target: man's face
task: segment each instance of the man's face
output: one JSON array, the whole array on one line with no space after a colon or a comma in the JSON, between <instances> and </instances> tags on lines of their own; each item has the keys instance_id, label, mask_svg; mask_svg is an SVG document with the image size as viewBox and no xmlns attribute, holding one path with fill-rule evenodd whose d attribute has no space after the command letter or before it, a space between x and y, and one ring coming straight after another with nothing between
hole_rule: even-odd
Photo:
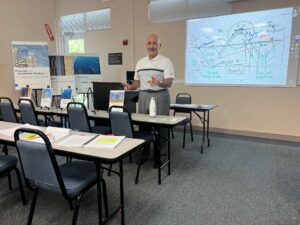
<instances>
[{"instance_id":1,"label":"man's face","mask_svg":"<svg viewBox=\"0 0 300 225\"><path fill-rule=\"evenodd\" d=\"M156 36L152 35L154 36L149 36L146 44L147 48L148 55L150 59L151 59L157 56L159 52L160 46L159 40L158 40Z\"/></svg>"}]
</instances>

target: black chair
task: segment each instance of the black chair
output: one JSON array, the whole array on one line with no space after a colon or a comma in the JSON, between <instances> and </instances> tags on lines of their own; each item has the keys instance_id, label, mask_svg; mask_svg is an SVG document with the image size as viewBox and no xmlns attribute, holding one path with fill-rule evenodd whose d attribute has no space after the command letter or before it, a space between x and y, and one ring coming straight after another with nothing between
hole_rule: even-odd
<instances>
[{"instance_id":1,"label":"black chair","mask_svg":"<svg viewBox=\"0 0 300 225\"><path fill-rule=\"evenodd\" d=\"M13 103L10 98L6 97L0 97L0 107L2 118L2 120L8 122L17 123L21 121L21 119L17 117L16 112L15 112ZM7 154L7 144L4 144L3 151L4 152Z\"/></svg>"},{"instance_id":2,"label":"black chair","mask_svg":"<svg viewBox=\"0 0 300 225\"><path fill-rule=\"evenodd\" d=\"M24 191L20 173L18 168L17 167L17 163L18 161L16 157L15 156L7 155L1 155L0 158L0 177L3 177L8 176L10 179L10 173L13 169L14 170L17 176L18 183L20 191L23 204L24 205L26 205L26 201ZM11 181L9 178L9 189L12 190Z\"/></svg>"},{"instance_id":3,"label":"black chair","mask_svg":"<svg viewBox=\"0 0 300 225\"><path fill-rule=\"evenodd\" d=\"M7 97L0 97L0 107L3 121L15 123L18 123L20 120L20 118L18 118L14 109L13 103L11 99ZM8 179L9 189L11 190L12 188L11 177L9 172L8 175ZM7 144L4 144L3 147L3 152L7 155L8 153Z\"/></svg>"},{"instance_id":4,"label":"black chair","mask_svg":"<svg viewBox=\"0 0 300 225\"><path fill-rule=\"evenodd\" d=\"M190 110L182 109L176 109L173 114L175 117L176 113L184 113L189 115L188 118L178 124L184 126L183 137L183 148L185 148L185 141L186 131L186 127L189 123L190 127L191 139L193 143L193 137L192 120L192 113ZM186 93L178 93L176 97L176 99L175 103L178 104L191 104L192 102L192 98L190 94ZM172 132L172 137L174 138L173 130L171 130Z\"/></svg>"},{"instance_id":5,"label":"black chair","mask_svg":"<svg viewBox=\"0 0 300 225\"><path fill-rule=\"evenodd\" d=\"M14 109L14 107L13 103L11 99L7 97L0 97L0 107L3 121L17 123L19 122L19 120Z\"/></svg>"},{"instance_id":6,"label":"black chair","mask_svg":"<svg viewBox=\"0 0 300 225\"><path fill-rule=\"evenodd\" d=\"M76 130L78 131L94 133L101 134L106 134L110 133L110 129L109 127L101 126L91 126L89 121L88 116L87 110L83 103L76 102L69 102L67 106L68 117L69 121L69 126L72 130Z\"/></svg>"},{"instance_id":7,"label":"black chair","mask_svg":"<svg viewBox=\"0 0 300 225\"><path fill-rule=\"evenodd\" d=\"M45 120L42 120L38 119L37 113L35 109L35 107L33 103L30 99L26 99L23 98L19 99L18 103L21 115L22 122L25 124L26 123L36 126L52 126L56 127L60 126L60 123L47 119L46 115L45 118Z\"/></svg>"},{"instance_id":8,"label":"black chair","mask_svg":"<svg viewBox=\"0 0 300 225\"><path fill-rule=\"evenodd\" d=\"M111 106L109 109L109 115L111 126L112 133L117 136L125 136L128 138L134 138L146 140L145 141L144 145L149 145L152 141L154 145L155 155L157 154L157 150L155 140L155 135L150 131L134 131L131 115L126 107L120 106ZM136 185L138 182L138 180L141 164L143 150L144 148L142 147L139 153L138 164L135 181ZM118 111L114 111L114 109L117 109ZM123 111L119 111L120 109Z\"/></svg>"},{"instance_id":9,"label":"black chair","mask_svg":"<svg viewBox=\"0 0 300 225\"><path fill-rule=\"evenodd\" d=\"M29 99L19 99L18 103L22 120L23 123L27 123L31 125L38 126L45 126L45 123L41 121L38 120L37 114L35 110L35 108L33 102Z\"/></svg>"},{"instance_id":10,"label":"black chair","mask_svg":"<svg viewBox=\"0 0 300 225\"><path fill-rule=\"evenodd\" d=\"M17 148L19 158L26 186L34 192L27 224L30 225L32 222L34 212L39 190L41 189L52 192L60 193L69 202L71 209L73 206L73 200L76 200L72 223L72 224L76 224L81 200L83 194L96 184L97 179L96 172L96 167L94 163L83 161L77 161L63 164L59 166L57 163L50 141L44 133L38 130L25 128L21 128L15 131L14 136ZM44 143L37 143L20 139L20 133L30 133L37 134L43 139ZM101 180L103 188L105 211L106 215L108 215L108 211L106 189L106 185L103 177ZM102 177L103 172L102 169L100 172Z\"/></svg>"}]
</instances>

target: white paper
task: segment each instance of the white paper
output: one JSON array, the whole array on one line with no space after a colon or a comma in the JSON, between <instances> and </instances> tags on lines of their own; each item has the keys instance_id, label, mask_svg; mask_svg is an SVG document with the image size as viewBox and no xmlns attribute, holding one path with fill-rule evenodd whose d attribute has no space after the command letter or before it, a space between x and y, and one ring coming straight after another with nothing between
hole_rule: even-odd
<instances>
[{"instance_id":1,"label":"white paper","mask_svg":"<svg viewBox=\"0 0 300 225\"><path fill-rule=\"evenodd\" d=\"M66 128L50 127L49 125L46 130L46 134L49 138L49 139L51 138L56 141L60 140L60 139L69 135L70 135L71 131L70 129Z\"/></svg>"},{"instance_id":2,"label":"white paper","mask_svg":"<svg viewBox=\"0 0 300 225\"><path fill-rule=\"evenodd\" d=\"M22 126L22 128L26 128L35 129L42 131L48 138L50 142L57 141L69 135L71 131L70 129L62 128L51 127L43 128L37 126L29 125L31 124L26 124ZM34 136L30 137L30 133L25 133L20 136L23 140L33 141L34 142L40 143L44 143L43 139L42 138L38 136Z\"/></svg>"},{"instance_id":3,"label":"white paper","mask_svg":"<svg viewBox=\"0 0 300 225\"><path fill-rule=\"evenodd\" d=\"M74 134L69 136L62 141L57 144L58 145L70 147L83 147L84 144L88 142L98 134Z\"/></svg>"}]
</instances>

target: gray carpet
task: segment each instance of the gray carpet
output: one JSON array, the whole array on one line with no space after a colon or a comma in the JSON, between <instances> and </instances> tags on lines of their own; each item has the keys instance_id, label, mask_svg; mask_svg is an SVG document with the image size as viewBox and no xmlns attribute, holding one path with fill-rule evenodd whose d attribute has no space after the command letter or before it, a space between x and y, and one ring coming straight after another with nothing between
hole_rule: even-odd
<instances>
[{"instance_id":1,"label":"gray carpet","mask_svg":"<svg viewBox=\"0 0 300 225\"><path fill-rule=\"evenodd\" d=\"M127 225L234 225L300 225L300 144L287 142L273 141L235 136L211 135L211 148L205 148L203 156L200 152L200 137L197 133L194 143L190 143L190 138L188 134L186 148L182 150L182 133L175 132L175 140L172 140L172 153L171 176L166 176L166 169L163 173L162 185L157 185L157 170L153 169L152 160L147 162L142 166L139 185L134 185L136 167L135 163L129 164L126 158L124 162L125 213L125 220ZM34 217L33 224L41 225L48 224L71 224L72 215L67 202L59 195L40 192ZM11 225L26 224L27 217L29 210L29 204L24 207L21 202L18 188L8 192L7 179L0 179L0 224ZM94 188L83 197L77 224L97 224L97 212L96 189ZM108 199L110 210L119 203L118 180L116 174L109 177L105 176L108 189ZM108 224L120 224L120 216L116 215ZM26 189L27 199L31 199L32 193ZM15 154L15 150L11 150L10 154ZM16 182L14 178L14 187L16 187Z\"/></svg>"}]
</instances>

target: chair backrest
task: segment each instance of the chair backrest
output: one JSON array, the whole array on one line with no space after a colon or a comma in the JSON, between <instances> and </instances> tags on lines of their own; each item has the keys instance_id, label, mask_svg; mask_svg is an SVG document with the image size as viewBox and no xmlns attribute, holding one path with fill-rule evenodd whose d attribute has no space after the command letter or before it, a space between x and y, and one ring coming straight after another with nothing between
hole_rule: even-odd
<instances>
[{"instance_id":1,"label":"chair backrest","mask_svg":"<svg viewBox=\"0 0 300 225\"><path fill-rule=\"evenodd\" d=\"M121 136L125 136L129 138L134 138L134 135L132 121L131 116L129 112L126 107L120 106L111 106L109 109L109 115L111 126L111 130L114 135ZM122 111L114 111L114 109L122 109Z\"/></svg>"},{"instance_id":2,"label":"chair backrest","mask_svg":"<svg viewBox=\"0 0 300 225\"><path fill-rule=\"evenodd\" d=\"M175 103L178 104L191 104L192 102L192 98L190 94L186 93L178 93L176 96L176 98ZM177 113L175 112L182 113L190 113L190 110L181 109L178 109L174 110L174 115Z\"/></svg>"},{"instance_id":3,"label":"chair backrest","mask_svg":"<svg viewBox=\"0 0 300 225\"><path fill-rule=\"evenodd\" d=\"M15 141L18 153L19 159L26 185L31 189L33 183L35 185L33 187L41 188L45 190L56 192L61 192L65 197L67 196L65 188L56 159L53 152L51 144L47 136L41 131L33 129L25 128L20 128L15 131L14 136ZM27 133L39 135L43 140L44 143L38 143L22 139L19 135L26 135Z\"/></svg>"},{"instance_id":4,"label":"chair backrest","mask_svg":"<svg viewBox=\"0 0 300 225\"><path fill-rule=\"evenodd\" d=\"M67 109L69 121L69 125L71 129L80 131L85 132L92 132L91 126L89 121L88 118L87 110L83 103L76 102L71 102L67 104Z\"/></svg>"},{"instance_id":5,"label":"chair backrest","mask_svg":"<svg viewBox=\"0 0 300 225\"><path fill-rule=\"evenodd\" d=\"M39 122L36 114L35 109L33 102L29 99L24 99L20 98L18 102L21 115L22 121L23 123L27 123L32 125L39 126Z\"/></svg>"},{"instance_id":6,"label":"chair backrest","mask_svg":"<svg viewBox=\"0 0 300 225\"><path fill-rule=\"evenodd\" d=\"M0 97L0 107L3 120L7 122L11 122L18 123L18 121L15 110L14 109L13 103L10 98L6 97Z\"/></svg>"}]
</instances>

